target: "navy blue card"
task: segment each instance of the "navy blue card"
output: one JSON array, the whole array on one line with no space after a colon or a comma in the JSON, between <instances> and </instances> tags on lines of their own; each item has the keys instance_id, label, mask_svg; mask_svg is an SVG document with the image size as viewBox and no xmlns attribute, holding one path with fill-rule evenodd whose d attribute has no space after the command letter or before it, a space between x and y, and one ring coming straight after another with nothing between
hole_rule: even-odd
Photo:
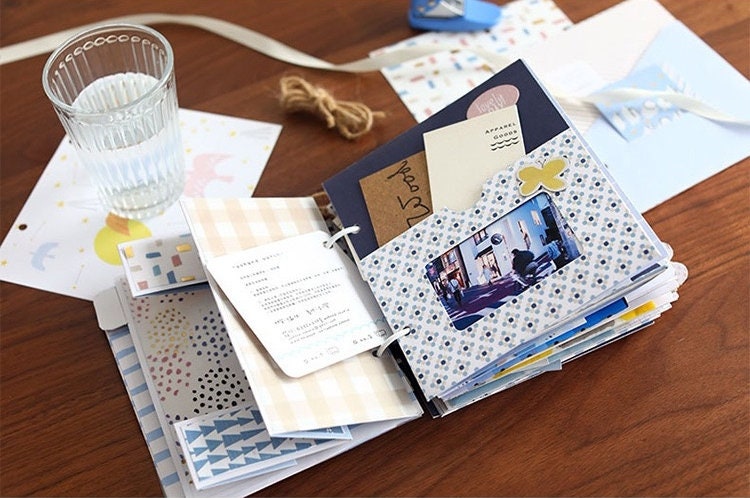
<instances>
[{"instance_id":1,"label":"navy blue card","mask_svg":"<svg viewBox=\"0 0 750 498\"><path fill-rule=\"evenodd\" d=\"M517 106L526 152L532 151L570 127L566 120L526 65L520 60L508 66L447 107L377 149L322 184L344 226L360 226L359 233L347 235L356 254L361 259L378 249L378 244L360 185L359 180L414 154L424 150L423 134L466 119L470 109L477 99L491 89L504 85L511 85L518 90Z\"/></svg>"}]
</instances>

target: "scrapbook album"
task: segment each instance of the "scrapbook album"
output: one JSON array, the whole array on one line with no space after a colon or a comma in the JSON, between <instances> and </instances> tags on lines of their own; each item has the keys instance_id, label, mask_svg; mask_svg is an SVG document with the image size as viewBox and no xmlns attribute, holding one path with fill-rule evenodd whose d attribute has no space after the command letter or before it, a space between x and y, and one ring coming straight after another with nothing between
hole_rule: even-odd
<instances>
[{"instance_id":1,"label":"scrapbook album","mask_svg":"<svg viewBox=\"0 0 750 498\"><path fill-rule=\"evenodd\" d=\"M543 373L652 324L671 305L687 275L685 266L672 261L672 250L658 238L526 65L519 60L452 104L323 183L331 205L323 206L313 198L184 198L180 204L190 232L173 239L120 244L118 250L127 271L112 305L123 317L101 328L107 329L126 384L136 382L132 397L166 492L193 496L251 493L427 413L440 417Z\"/></svg>"},{"instance_id":2,"label":"scrapbook album","mask_svg":"<svg viewBox=\"0 0 750 498\"><path fill-rule=\"evenodd\" d=\"M677 297L676 290L686 277L685 267L671 261L671 248L661 242L526 65L518 60L454 103L367 156L324 184L364 279L368 283L392 331L387 343L427 410L434 416L444 415L547 370L560 368L563 363L651 323ZM370 215L369 177L379 174L378 196L398 199L387 242L376 234L384 229ZM424 155L430 195L425 195L411 169L420 153ZM425 206L419 219L407 215Z\"/></svg>"}]
</instances>

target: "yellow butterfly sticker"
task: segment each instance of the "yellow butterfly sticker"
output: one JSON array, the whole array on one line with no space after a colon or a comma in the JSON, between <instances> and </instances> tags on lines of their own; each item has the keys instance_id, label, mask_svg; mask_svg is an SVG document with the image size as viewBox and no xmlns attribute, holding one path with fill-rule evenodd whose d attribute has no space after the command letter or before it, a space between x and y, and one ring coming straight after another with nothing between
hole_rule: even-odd
<instances>
[{"instance_id":1,"label":"yellow butterfly sticker","mask_svg":"<svg viewBox=\"0 0 750 498\"><path fill-rule=\"evenodd\" d=\"M518 171L517 176L521 183L519 188L521 195L528 196L541 188L556 192L562 190L566 187L566 182L558 176L567 168L568 164L566 159L562 157L556 157L545 162L541 168L534 165L528 165L522 168Z\"/></svg>"}]
</instances>

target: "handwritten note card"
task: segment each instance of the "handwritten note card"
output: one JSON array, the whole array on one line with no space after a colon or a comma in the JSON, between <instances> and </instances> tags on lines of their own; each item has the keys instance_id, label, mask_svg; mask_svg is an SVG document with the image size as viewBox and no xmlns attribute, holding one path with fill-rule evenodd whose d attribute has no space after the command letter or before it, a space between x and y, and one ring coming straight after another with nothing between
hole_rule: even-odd
<instances>
[{"instance_id":1,"label":"handwritten note card","mask_svg":"<svg viewBox=\"0 0 750 498\"><path fill-rule=\"evenodd\" d=\"M360 184L379 246L384 244L409 229L432 213L432 205L425 153L421 151L360 180Z\"/></svg>"},{"instance_id":2,"label":"handwritten note card","mask_svg":"<svg viewBox=\"0 0 750 498\"><path fill-rule=\"evenodd\" d=\"M437 210L447 207L457 211L469 208L479 199L484 182L496 173L525 154L525 148L517 108L514 104L513 105L425 133L423 137L430 182L433 208Z\"/></svg>"},{"instance_id":3,"label":"handwritten note card","mask_svg":"<svg viewBox=\"0 0 750 498\"><path fill-rule=\"evenodd\" d=\"M207 269L237 312L245 321L283 372L292 377L300 377L380 345L389 332L385 321L371 293L354 265L337 245L324 246L330 235L322 231L317 231L208 260Z\"/></svg>"}]
</instances>

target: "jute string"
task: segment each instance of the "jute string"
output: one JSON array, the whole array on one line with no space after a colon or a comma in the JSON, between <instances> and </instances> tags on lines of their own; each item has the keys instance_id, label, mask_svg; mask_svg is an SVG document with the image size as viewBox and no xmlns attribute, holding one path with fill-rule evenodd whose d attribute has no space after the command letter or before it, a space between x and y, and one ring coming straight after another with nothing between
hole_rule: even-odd
<instances>
[{"instance_id":1,"label":"jute string","mask_svg":"<svg viewBox=\"0 0 750 498\"><path fill-rule=\"evenodd\" d=\"M375 118L380 118L385 116L384 112L372 111L366 104L351 101L337 100L326 90L312 84L298 76L286 76L280 79L281 96L280 101L284 110L288 112L303 112L312 114L322 119L329 129L334 128L346 139L353 140L369 132L373 125Z\"/></svg>"}]
</instances>

